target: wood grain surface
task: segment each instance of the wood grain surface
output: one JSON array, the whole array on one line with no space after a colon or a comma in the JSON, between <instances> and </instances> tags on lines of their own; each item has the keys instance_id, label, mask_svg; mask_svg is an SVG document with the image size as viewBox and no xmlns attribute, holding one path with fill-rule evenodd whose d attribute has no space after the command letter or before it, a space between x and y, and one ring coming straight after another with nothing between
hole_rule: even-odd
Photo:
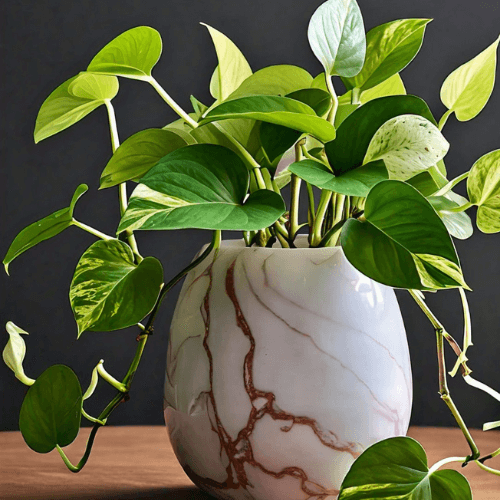
<instances>
[{"instance_id":1,"label":"wood grain surface","mask_svg":"<svg viewBox=\"0 0 500 500\"><path fill-rule=\"evenodd\" d=\"M67 471L56 450L47 455L39 455L27 448L19 432L0 432L0 499L5 500L140 500L153 499L176 500L208 500L212 498L194 487L179 465L172 450L164 427L127 426L103 428L98 433L92 454L86 467L77 475ZM430 465L447 456L466 456L468 448L458 429L412 427L408 434L422 443L426 449ZM500 500L500 477L485 473L472 464L463 469L457 464L450 464L449 468L460 470L470 480L475 500ZM500 432L492 431L484 432L477 430L472 432L480 449L489 453L500 446ZM84 428L76 442L65 450L75 464L81 456L90 429ZM488 462L491 467L500 468L500 456Z\"/></svg>"}]
</instances>

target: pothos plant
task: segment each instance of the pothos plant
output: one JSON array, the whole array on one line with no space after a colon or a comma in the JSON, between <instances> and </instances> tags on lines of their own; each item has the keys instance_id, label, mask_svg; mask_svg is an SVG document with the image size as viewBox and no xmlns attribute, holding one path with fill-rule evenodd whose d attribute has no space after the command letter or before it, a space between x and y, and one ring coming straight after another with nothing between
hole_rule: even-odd
<instances>
[{"instance_id":1,"label":"pothos plant","mask_svg":"<svg viewBox=\"0 0 500 500\"><path fill-rule=\"evenodd\" d=\"M74 372L65 365L51 366L34 380L23 372L26 332L11 322L6 325L10 337L2 357L20 381L29 386L20 414L20 429L28 446L41 454L56 448L70 471L79 472L88 460L95 435L122 401L126 400L161 303L167 292L193 268L220 248L221 230L242 231L247 246L280 246L291 251L300 228L307 228L310 247L341 246L349 262L364 275L391 287L407 289L432 324L436 334L440 395L454 416L470 448L470 456L446 458L429 468L424 450L415 440L403 436L384 440L367 449L355 462L343 482L340 499L382 498L471 499L469 484L457 471L437 470L449 461L470 462L489 473L500 474L485 463L500 451L479 450L448 391L444 350L447 343L458 357L449 375L460 373L465 381L500 401L500 394L472 377L466 352L472 341L466 284L452 238L468 239L474 230L467 209L477 206L477 228L486 233L500 232L500 149L484 155L466 172L448 181L443 160L450 146L441 131L453 113L460 122L472 119L483 109L493 91L498 40L448 76L441 89L441 99L447 110L438 122L423 99L407 94L400 73L419 52L429 19L406 19L389 22L366 32L356 0L329 0L318 8L310 21L308 35L311 48L325 70L314 78L303 68L287 65L266 67L253 73L242 53L225 35L207 25L219 60L209 86L215 102L205 105L191 95L192 112L182 109L151 74L163 48L159 33L150 27L135 27L112 40L91 61L86 70L60 85L43 103L35 123L35 143L61 132L101 106L107 109L113 154L100 176L101 189L118 188L121 216L115 235L108 235L74 218L76 201L88 190L86 185L78 186L69 205L20 231L3 260L5 268L23 252L74 225L94 235L98 240L85 250L77 265L68 295L79 332L111 331L138 326L137 349L125 377L120 381L107 372L101 360L93 370L90 385L84 393ZM119 89L118 76L149 83L180 118L161 129L149 129L136 133L120 144L112 101ZM212 244L190 265L165 284L162 265L154 256L142 257L136 239L136 231L183 229L188 228L213 230ZM459 289L466 325L462 347L428 308L423 293L452 288ZM100 376L118 392L97 418L86 414L82 403L93 394ZM62 449L77 437L82 416L93 423L86 450L78 465L72 465ZM308 195L307 220L299 219L299 193L304 187ZM453 192L455 185L467 180L468 200ZM347 91L338 97L332 77L340 77ZM500 426L500 422L485 423L485 430ZM129 199L127 184L137 183Z\"/></svg>"}]
</instances>

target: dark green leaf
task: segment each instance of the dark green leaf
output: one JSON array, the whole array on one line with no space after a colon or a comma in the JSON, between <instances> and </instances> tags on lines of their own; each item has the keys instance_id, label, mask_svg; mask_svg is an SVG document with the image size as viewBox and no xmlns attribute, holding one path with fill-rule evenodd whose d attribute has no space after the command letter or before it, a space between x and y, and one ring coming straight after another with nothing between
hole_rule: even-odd
<instances>
[{"instance_id":1,"label":"dark green leaf","mask_svg":"<svg viewBox=\"0 0 500 500\"><path fill-rule=\"evenodd\" d=\"M113 331L137 324L151 311L155 304L163 281L163 273L161 263L153 257L147 257L137 265L134 261L134 254L127 244L118 240L100 240L89 247L82 256L76 268L70 288L70 301L78 327L78 336L85 331Z\"/></svg>"},{"instance_id":2,"label":"dark green leaf","mask_svg":"<svg viewBox=\"0 0 500 500\"><path fill-rule=\"evenodd\" d=\"M362 69L365 57L366 47L366 40L363 19L358 5L355 0L328 0L317 9L310 20L308 31L308 39L313 52L324 67L327 74L348 77L353 77Z\"/></svg>"},{"instance_id":3,"label":"dark green leaf","mask_svg":"<svg viewBox=\"0 0 500 500\"><path fill-rule=\"evenodd\" d=\"M365 104L352 113L341 125L338 130L336 139L326 144L325 151L335 173L342 173L362 165L371 140L379 128L387 121L397 116L405 114L414 114L424 117L432 123L436 123L426 103L420 98L413 96L389 96L373 100Z\"/></svg>"},{"instance_id":4,"label":"dark green leaf","mask_svg":"<svg viewBox=\"0 0 500 500\"><path fill-rule=\"evenodd\" d=\"M77 377L71 369L63 365L53 365L43 372L29 389L22 404L19 422L20 429L24 439L30 448L39 453L47 453L51 451L58 445L63 448L73 442L79 431L81 418L82 400L82 390Z\"/></svg>"},{"instance_id":5,"label":"dark green leaf","mask_svg":"<svg viewBox=\"0 0 500 500\"><path fill-rule=\"evenodd\" d=\"M342 484L338 500L388 500L399 499L432 500L472 500L472 494L467 479L458 472L453 470L444 470L430 471L427 464L427 456L421 445L410 437L394 437L379 442L366 449L356 460L351 467Z\"/></svg>"},{"instance_id":6,"label":"dark green leaf","mask_svg":"<svg viewBox=\"0 0 500 500\"><path fill-rule=\"evenodd\" d=\"M416 188L420 193L426 197L428 197L437 192L442 186L438 185L435 179L431 174L429 169L410 178L406 182Z\"/></svg>"},{"instance_id":7,"label":"dark green leaf","mask_svg":"<svg viewBox=\"0 0 500 500\"><path fill-rule=\"evenodd\" d=\"M403 19L390 22L374 28L367 33L366 40L366 57L363 68L360 73L351 78L343 78L347 88L357 88L363 90L367 90L383 82L405 68L417 54L421 47L426 26L431 20L427 19Z\"/></svg>"},{"instance_id":8,"label":"dark green leaf","mask_svg":"<svg viewBox=\"0 0 500 500\"><path fill-rule=\"evenodd\" d=\"M388 173L383 161L371 163L350 171L339 176L334 176L333 172L324 164L311 160L303 160L289 166L290 171L307 182L319 188L350 196L366 197L372 187L384 180L388 179Z\"/></svg>"},{"instance_id":9,"label":"dark green leaf","mask_svg":"<svg viewBox=\"0 0 500 500\"><path fill-rule=\"evenodd\" d=\"M172 151L187 145L186 141L178 134L174 131L159 129L148 129L139 132L130 137L120 145L111 158L101 175L100 188L108 188L129 180L138 180L161 158Z\"/></svg>"},{"instance_id":10,"label":"dark green leaf","mask_svg":"<svg viewBox=\"0 0 500 500\"><path fill-rule=\"evenodd\" d=\"M88 189L87 185L81 183L77 188L68 207L57 211L50 215L30 225L21 231L16 237L9 248L3 262L7 274L9 264L17 257L27 250L41 242L53 237L72 225L74 208L78 200Z\"/></svg>"},{"instance_id":11,"label":"dark green leaf","mask_svg":"<svg viewBox=\"0 0 500 500\"><path fill-rule=\"evenodd\" d=\"M452 241L444 224L429 202L413 187L403 182L391 180L378 183L370 192L365 203L365 223L359 220L349 219L342 229L341 243L347 258L354 267L367 276L390 287L423 290L467 286L464 282L458 258Z\"/></svg>"},{"instance_id":12,"label":"dark green leaf","mask_svg":"<svg viewBox=\"0 0 500 500\"><path fill-rule=\"evenodd\" d=\"M328 122L318 116L311 107L296 100L279 96L251 96L224 102L210 111L200 123L201 125L216 121L234 118L244 118L263 121L280 125L313 135L323 141L332 140L335 136L335 128Z\"/></svg>"},{"instance_id":13,"label":"dark green leaf","mask_svg":"<svg viewBox=\"0 0 500 500\"><path fill-rule=\"evenodd\" d=\"M189 146L173 152L166 156L141 179L141 183L132 194L128 208L123 217L119 227L119 232L127 229L167 229L193 228L220 230L257 230L273 224L285 211L283 200L278 194L267 190L256 191L244 202L249 184L249 172L239 157L233 152L221 146L204 144Z\"/></svg>"},{"instance_id":14,"label":"dark green leaf","mask_svg":"<svg viewBox=\"0 0 500 500\"><path fill-rule=\"evenodd\" d=\"M160 34L152 28L144 26L140 26L129 30L121 34L106 45L92 60L88 67L87 71L91 72L109 74L129 78L143 80L149 80L151 77L151 72L160 57L162 50L162 43Z\"/></svg>"},{"instance_id":15,"label":"dark green leaf","mask_svg":"<svg viewBox=\"0 0 500 500\"><path fill-rule=\"evenodd\" d=\"M48 96L40 108L36 121L34 135L35 144L64 130L79 121L108 100L114 98L118 91L118 81L114 76L96 75L85 73L81 73L62 84Z\"/></svg>"}]
</instances>

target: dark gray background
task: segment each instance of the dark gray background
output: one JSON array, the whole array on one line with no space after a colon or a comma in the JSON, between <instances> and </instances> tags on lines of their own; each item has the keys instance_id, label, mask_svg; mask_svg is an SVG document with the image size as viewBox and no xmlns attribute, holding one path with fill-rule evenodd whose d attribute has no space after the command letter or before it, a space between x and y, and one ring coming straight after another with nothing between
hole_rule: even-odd
<instances>
[{"instance_id":1,"label":"dark gray background","mask_svg":"<svg viewBox=\"0 0 500 500\"><path fill-rule=\"evenodd\" d=\"M1 2L1 53L2 57L0 142L2 175L0 252L3 256L13 238L24 226L68 204L75 187L83 181L91 188L75 210L77 218L112 235L118 220L117 189L97 191L99 176L111 153L105 111L101 108L72 128L35 146L32 136L36 114L45 97L62 82L84 69L95 53L117 34L137 25L151 25L161 32L164 43L163 55L153 74L181 105L188 109L190 92L209 104L208 82L217 61L206 29L197 23L201 20L221 30L240 47L254 70L273 64L297 64L316 74L322 70L309 49L306 33L309 18L321 0L298 2L279 0L233 1L114 0L77 2L31 1ZM95 239L74 227L67 232L29 251L11 265L11 278L0 272L0 323L11 320L29 332L25 370L33 378L53 363L66 363L74 369L86 388L92 369L101 357L109 371L119 378L123 375L135 350L135 330L106 333L85 333L78 342L67 291L78 257ZM438 93L445 76L495 41L500 24L500 2L496 0L475 1L465 0L359 0L367 29L397 18L432 17L420 55L402 74L408 91L424 98L438 118L445 112ZM469 299L473 316L474 347L470 351L470 364L478 378L499 388L500 261L498 250L500 235L486 236L477 231L472 240L457 243L467 281L474 290ZM408 333L415 386L413 425L453 425L453 420L438 395L434 334L429 324L405 292L398 292ZM164 303L131 393L131 401L112 414L111 424L158 424L162 422L162 390L168 329L178 289ZM463 172L481 155L499 147L500 89L496 89L488 107L473 121L461 124L451 117L444 133L453 146L446 159L451 178ZM121 80L120 94L114 101L122 140L143 128L162 126L176 117L150 86L139 82ZM162 260L167 279L185 266L210 234L198 230L138 234L142 255L154 255ZM450 383L453 395L467 422L475 427L499 417L499 403L465 385L459 378ZM0 429L16 429L19 409L26 389L0 362ZM453 335L460 338L463 327L458 292L448 290L428 300ZM101 383L98 396L88 402L87 411L97 414L112 392ZM8 335L0 332L2 350Z\"/></svg>"}]
</instances>

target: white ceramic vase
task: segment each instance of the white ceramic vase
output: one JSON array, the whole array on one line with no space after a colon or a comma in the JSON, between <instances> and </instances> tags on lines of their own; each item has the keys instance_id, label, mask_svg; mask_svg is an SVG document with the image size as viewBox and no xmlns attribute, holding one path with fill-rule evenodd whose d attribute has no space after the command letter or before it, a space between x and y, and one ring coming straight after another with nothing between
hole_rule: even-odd
<instances>
[{"instance_id":1,"label":"white ceramic vase","mask_svg":"<svg viewBox=\"0 0 500 500\"><path fill-rule=\"evenodd\" d=\"M406 335L394 291L363 276L348 263L340 247L319 249L245 248L243 241L224 241L214 264L210 257L187 276L177 304L170 332L165 389L165 418L173 447L180 463L194 483L217 498L243 500L332 500L336 498L343 478L356 457L368 446L381 439L406 433L410 416L412 396L411 370ZM299 237L297 246L307 246L306 237Z\"/></svg>"}]
</instances>

